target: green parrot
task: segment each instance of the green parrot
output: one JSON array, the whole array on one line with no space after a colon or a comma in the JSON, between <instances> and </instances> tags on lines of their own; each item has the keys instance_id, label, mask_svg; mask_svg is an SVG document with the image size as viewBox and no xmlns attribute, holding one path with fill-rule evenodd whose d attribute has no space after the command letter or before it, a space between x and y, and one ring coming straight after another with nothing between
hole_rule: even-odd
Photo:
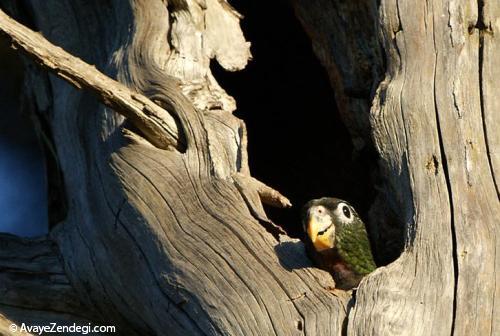
<instances>
[{"instance_id":1,"label":"green parrot","mask_svg":"<svg viewBox=\"0 0 500 336\"><path fill-rule=\"evenodd\" d=\"M335 198L324 197L324 198L311 200L303 207L302 216L303 228L307 235L306 245L309 255L319 267L328 271L332 274L336 284L336 288L347 290L356 287L364 276L372 272L376 267L373 257L365 225L358 215L354 208L345 201Z\"/></svg>"}]
</instances>

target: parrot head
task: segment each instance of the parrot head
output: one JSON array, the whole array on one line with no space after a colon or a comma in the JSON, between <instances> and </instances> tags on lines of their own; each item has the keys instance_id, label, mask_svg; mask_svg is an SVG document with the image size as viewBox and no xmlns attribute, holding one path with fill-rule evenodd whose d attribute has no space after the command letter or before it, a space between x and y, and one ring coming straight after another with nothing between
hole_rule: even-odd
<instances>
[{"instance_id":1,"label":"parrot head","mask_svg":"<svg viewBox=\"0 0 500 336\"><path fill-rule=\"evenodd\" d=\"M356 287L364 276L372 272L376 267L373 257L368 236L365 225L353 207L348 203L340 199L324 197L320 199L311 200L304 207L302 213L303 228L309 241L305 244L311 258L316 262L317 266L331 272L338 288L345 289Z\"/></svg>"},{"instance_id":2,"label":"parrot head","mask_svg":"<svg viewBox=\"0 0 500 336\"><path fill-rule=\"evenodd\" d=\"M361 220L352 206L345 201L339 199L326 197L309 201L303 208L302 218L303 228L314 247L317 252L320 252L334 248L338 242L339 234L348 226L352 226L352 224L362 224Z\"/></svg>"}]
</instances>

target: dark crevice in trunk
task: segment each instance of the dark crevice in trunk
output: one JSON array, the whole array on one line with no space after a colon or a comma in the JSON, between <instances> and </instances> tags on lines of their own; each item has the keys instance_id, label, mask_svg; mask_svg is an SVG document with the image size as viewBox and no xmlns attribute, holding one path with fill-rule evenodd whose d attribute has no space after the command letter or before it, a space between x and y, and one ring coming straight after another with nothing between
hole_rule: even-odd
<instances>
[{"instance_id":1,"label":"dark crevice in trunk","mask_svg":"<svg viewBox=\"0 0 500 336\"><path fill-rule=\"evenodd\" d=\"M42 145L37 136L37 125L32 114L32 102L23 100L24 81L27 74L24 59L20 58L4 38L0 42L0 105L1 109L0 116L0 212L4 212L0 220L0 231L14 234L25 237L33 237L48 233L46 207L47 202L45 174L49 172L47 167L44 167Z\"/></svg>"},{"instance_id":2,"label":"dark crevice in trunk","mask_svg":"<svg viewBox=\"0 0 500 336\"><path fill-rule=\"evenodd\" d=\"M341 335L343 336L347 336L349 331L348 328L350 313L355 306L356 302L356 293L357 289L354 289L352 293L351 297L347 303L346 308L346 312L345 317L342 324L342 328Z\"/></svg>"},{"instance_id":3,"label":"dark crevice in trunk","mask_svg":"<svg viewBox=\"0 0 500 336\"><path fill-rule=\"evenodd\" d=\"M57 224L61 222L66 218L68 209L66 190L65 186L63 173L58 160L56 149L50 127L44 116L45 112L39 112L35 106L31 112L37 123L38 133L44 157L44 162L46 167L48 204L48 213L49 229L51 229ZM36 101L33 96L32 101Z\"/></svg>"},{"instance_id":4,"label":"dark crevice in trunk","mask_svg":"<svg viewBox=\"0 0 500 336\"><path fill-rule=\"evenodd\" d=\"M442 133L442 127L439 118L439 114L436 94L436 67L435 65L434 74L434 106L436 117L436 121L440 151L440 156L445 180L447 188L447 193L449 201L449 207L451 224L452 252L454 275L454 292L453 303L452 318L451 335L454 335L455 322L456 318L457 302L458 281L459 275L458 261L457 240L455 222L454 207L451 183L446 154ZM435 63L437 64L437 53Z\"/></svg>"}]
</instances>

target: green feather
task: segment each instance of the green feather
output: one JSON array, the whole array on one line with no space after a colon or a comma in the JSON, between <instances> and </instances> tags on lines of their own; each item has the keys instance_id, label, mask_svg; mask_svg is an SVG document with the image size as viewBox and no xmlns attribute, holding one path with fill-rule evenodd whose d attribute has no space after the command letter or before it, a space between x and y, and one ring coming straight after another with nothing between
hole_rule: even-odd
<instances>
[{"instance_id":1,"label":"green feather","mask_svg":"<svg viewBox=\"0 0 500 336\"><path fill-rule=\"evenodd\" d=\"M363 222L357 218L353 223L343 226L341 231L337 233L335 245L339 254L349 267L351 267L354 272L360 275L365 275L375 270L376 266L373 257L367 233Z\"/></svg>"}]
</instances>

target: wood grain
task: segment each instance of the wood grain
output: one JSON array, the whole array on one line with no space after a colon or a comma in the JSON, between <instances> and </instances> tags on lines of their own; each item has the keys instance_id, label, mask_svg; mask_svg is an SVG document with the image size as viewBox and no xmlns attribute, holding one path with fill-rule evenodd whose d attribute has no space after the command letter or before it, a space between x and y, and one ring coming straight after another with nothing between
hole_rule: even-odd
<instances>
[{"instance_id":1,"label":"wood grain","mask_svg":"<svg viewBox=\"0 0 500 336\"><path fill-rule=\"evenodd\" d=\"M94 67L73 56L62 49L53 45L42 36L21 25L0 10L0 33L10 40L14 48L20 48L28 56L44 68L63 78L77 88L84 88L94 92L102 103L128 118L144 135L150 142L162 149L173 147L183 150L183 140L179 138L179 133L175 120L170 114L159 107L142 94L132 91L120 83L104 75Z\"/></svg>"},{"instance_id":2,"label":"wood grain","mask_svg":"<svg viewBox=\"0 0 500 336\"><path fill-rule=\"evenodd\" d=\"M395 214L405 248L400 258L363 279L354 297L349 293L334 291L331 276L311 266L301 242L282 235L269 224L254 187L234 181L233 176L249 176L244 124L231 114L236 105L210 74L210 61L214 59L229 71L243 68L251 55L239 26L239 16L225 1L157 0L103 1L97 0L27 1L27 8L14 1L3 2L10 15L24 19L29 11L32 23L45 38L131 89L154 101L174 118L185 142L185 151L166 151L151 145L125 124L123 118L99 103L95 97L25 63L23 100L33 102L33 114L46 121L64 175L69 213L44 241L27 242L6 236L2 253L0 276L10 295L0 296L0 311L9 321L30 321L41 310L57 309L39 315L38 321L82 319L111 321L123 335L165 334L176 335L495 335L500 332L499 235L497 102L498 6L493 3L473 0L408 2L396 0L339 2L293 0L297 14L313 42L315 51L328 71L342 112L358 149L369 146L379 154L380 193L375 203L379 214L386 210ZM390 230L382 214L377 225L379 231ZM31 269L49 282L26 276ZM28 283L26 288L18 286L18 276ZM55 279L63 280L63 286L54 286Z\"/></svg>"},{"instance_id":3,"label":"wood grain","mask_svg":"<svg viewBox=\"0 0 500 336\"><path fill-rule=\"evenodd\" d=\"M377 10L369 0L337 4L327 0L313 4L305 1L294 0L295 8L306 30L312 38L316 53L334 80L338 101L353 134L361 134L363 115L371 120L369 130L381 159L379 169L384 182L380 190L385 204L394 209L406 227L406 249L399 259L369 276L357 294L357 300L348 318L348 335L496 335L500 321L498 303L499 224L500 210L498 195L498 133L492 130L498 123L497 103L493 96L499 89L497 78L498 63L493 55L499 52L497 39L499 6L489 1L440 1L408 2L393 0L381 1ZM374 82L376 90L370 109L353 103L353 99L346 87L363 87L363 82L355 82L368 77L364 87ZM380 34L380 46L374 44L374 33ZM377 76L382 64L385 68L385 76ZM371 69L363 66L372 62ZM353 59L360 61L351 65Z\"/></svg>"},{"instance_id":4,"label":"wood grain","mask_svg":"<svg viewBox=\"0 0 500 336\"><path fill-rule=\"evenodd\" d=\"M247 42L238 43L242 36L240 31L211 35L210 50L199 49L207 43L193 43L193 37L206 36L231 25L223 20L206 26L195 24L208 15L227 17L232 26L240 20L232 9L220 1L201 3L178 1L167 7L163 1L69 1L48 1L30 3L38 28L49 41L77 56L168 110L178 120L186 145L185 152L162 150L141 140L139 135L124 128L123 119L101 105L88 93L74 89L64 81L36 70L26 70L25 98L34 96L35 112L47 120L53 133L53 141L64 176L69 206L67 218L53 229L49 238L58 248L65 273L81 304L96 316L118 326L119 333L126 335L162 334L177 335L219 334L232 335L299 335L304 334L341 335L350 295L337 295L330 290L334 285L330 275L311 266L300 241L277 237L269 232L261 222L268 221L258 198L252 197L257 191L248 185L237 187L231 177L236 173L249 175L243 124L232 115L228 98L213 90L213 79L206 74L198 78L198 94L193 94L184 86L175 86L170 77L173 72L189 87L196 82L193 78L205 60L215 56L224 65L231 68L244 65L249 56ZM31 312L30 306L10 314L18 320L27 319ZM237 62L234 55L246 59ZM7 310L0 301L0 311Z\"/></svg>"}]
</instances>

